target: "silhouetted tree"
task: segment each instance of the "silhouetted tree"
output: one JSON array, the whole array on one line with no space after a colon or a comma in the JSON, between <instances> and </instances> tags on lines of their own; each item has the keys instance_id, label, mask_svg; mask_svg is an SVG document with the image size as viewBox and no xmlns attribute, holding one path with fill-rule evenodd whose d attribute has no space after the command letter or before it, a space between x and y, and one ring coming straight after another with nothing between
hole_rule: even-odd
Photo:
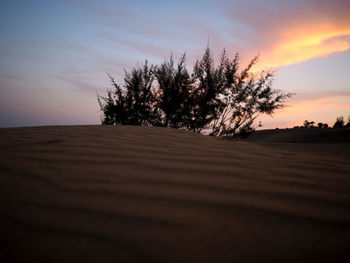
<instances>
[{"instance_id":1,"label":"silhouetted tree","mask_svg":"<svg viewBox=\"0 0 350 263\"><path fill-rule=\"evenodd\" d=\"M318 129L319 128L328 128L328 124L320 122L317 124Z\"/></svg>"},{"instance_id":2,"label":"silhouetted tree","mask_svg":"<svg viewBox=\"0 0 350 263\"><path fill-rule=\"evenodd\" d=\"M197 60L193 69L192 77L195 83L195 88L192 95L194 101L193 114L190 125L190 130L201 132L202 130L210 128L209 124L218 119L224 107L220 96L225 95L225 87L224 64L222 58L219 67L215 69L213 58L210 49L207 47L201 59ZM224 50L223 55L226 59L226 54Z\"/></svg>"},{"instance_id":3,"label":"silhouetted tree","mask_svg":"<svg viewBox=\"0 0 350 263\"><path fill-rule=\"evenodd\" d=\"M107 91L107 97L98 96L100 107L104 114L103 124L141 125L158 125L160 122L160 117L154 107L155 101L156 103L154 92L152 90L152 86L154 79L154 71L155 69L153 65L149 65L146 60L142 67L133 68L130 73L125 71L124 84L124 88L120 87L110 75L109 77L115 89L113 93L111 90Z\"/></svg>"},{"instance_id":4,"label":"silhouetted tree","mask_svg":"<svg viewBox=\"0 0 350 263\"><path fill-rule=\"evenodd\" d=\"M155 106L162 116L161 125L166 127L181 128L189 129L192 115L192 106L193 108L192 93L194 88L193 84L193 80L187 70L185 64L185 53L175 67L173 57L171 56L170 60L164 62L158 67L156 67L155 73L155 77L158 83L158 90L156 94L156 102Z\"/></svg>"},{"instance_id":5,"label":"silhouetted tree","mask_svg":"<svg viewBox=\"0 0 350 263\"><path fill-rule=\"evenodd\" d=\"M103 111L104 117L102 120L102 124L110 125L117 124L127 124L128 112L126 105L126 98L125 93L117 83L115 82L113 77L109 75L109 77L115 89L114 91L110 90L107 90L107 97L103 97L98 94L98 100L101 110Z\"/></svg>"},{"instance_id":6,"label":"silhouetted tree","mask_svg":"<svg viewBox=\"0 0 350 263\"><path fill-rule=\"evenodd\" d=\"M342 116L338 116L340 117L337 117L336 121L333 126L333 128L343 128L345 126L344 117Z\"/></svg>"},{"instance_id":7,"label":"silhouetted tree","mask_svg":"<svg viewBox=\"0 0 350 263\"><path fill-rule=\"evenodd\" d=\"M310 122L307 120L305 120L304 123L304 127L307 128L315 128L314 124L316 123L314 121L310 121Z\"/></svg>"},{"instance_id":8,"label":"silhouetted tree","mask_svg":"<svg viewBox=\"0 0 350 263\"><path fill-rule=\"evenodd\" d=\"M350 128L350 114L348 117L348 122L345 126L345 127Z\"/></svg>"},{"instance_id":9,"label":"silhouetted tree","mask_svg":"<svg viewBox=\"0 0 350 263\"><path fill-rule=\"evenodd\" d=\"M276 109L282 108L284 106L286 99L290 98L293 94L289 93L284 93L276 89L272 89L273 75L273 71L265 71L255 74L251 72L252 67L256 64L258 57L253 58L247 66L241 71L239 71L239 57L238 52L232 60L228 59L225 52L223 52L220 64L218 68L218 75L222 74L223 84L220 95L221 101L218 117L212 124L212 135L228 137L237 135L246 136L252 133L255 129L252 124L259 114L265 114L272 115Z\"/></svg>"},{"instance_id":10,"label":"silhouetted tree","mask_svg":"<svg viewBox=\"0 0 350 263\"><path fill-rule=\"evenodd\" d=\"M129 113L128 124L135 125L149 125L153 124L152 105L154 102L154 97L151 89L154 78L153 71L155 70L153 65L149 66L147 60L143 66L144 67L134 68L132 69L131 73L126 72L124 80L125 84L125 87L127 91L126 96L126 105Z\"/></svg>"},{"instance_id":11,"label":"silhouetted tree","mask_svg":"<svg viewBox=\"0 0 350 263\"><path fill-rule=\"evenodd\" d=\"M229 138L235 136L248 137L254 130L253 122L259 114L273 114L275 110L284 107L285 101L293 95L272 88L273 72L269 71L259 73L252 73L252 68L258 60L256 56L246 67L240 70L238 52L233 59L229 59L225 51L222 52L219 64L215 65L210 49L206 48L202 57L196 61L191 74L186 70L184 54L176 66L172 57L158 66L148 65L147 60L142 67L132 69L131 73L125 72L123 89L110 77L115 90L107 90L107 97L97 96L104 115L102 123L109 124L152 125L186 129L191 131Z\"/></svg>"}]
</instances>

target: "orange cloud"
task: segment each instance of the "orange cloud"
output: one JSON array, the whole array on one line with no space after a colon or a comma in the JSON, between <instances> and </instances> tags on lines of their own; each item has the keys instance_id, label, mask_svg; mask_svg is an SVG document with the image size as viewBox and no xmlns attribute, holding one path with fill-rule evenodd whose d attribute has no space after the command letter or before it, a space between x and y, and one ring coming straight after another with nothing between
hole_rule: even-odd
<instances>
[{"instance_id":1,"label":"orange cloud","mask_svg":"<svg viewBox=\"0 0 350 263\"><path fill-rule=\"evenodd\" d=\"M312 58L326 56L335 52L344 51L348 50L350 46L349 42L339 37L350 35L350 25L349 28L341 29L335 29L329 28L328 31L323 28L310 28L308 31L300 27L299 32L296 30L291 30L285 34L281 41L277 42L274 46L264 52L261 58L261 61L258 67L262 68L265 67L274 67L292 64L304 61Z\"/></svg>"},{"instance_id":2,"label":"orange cloud","mask_svg":"<svg viewBox=\"0 0 350 263\"><path fill-rule=\"evenodd\" d=\"M268 2L272 4L267 5L265 1L255 0L248 1L238 0L238 4L233 8L227 7L227 13L234 23L239 22L241 27L233 27L231 32L234 37L239 39L242 43L242 48L249 55L260 53L260 63L256 66L257 70L269 67L277 67L302 62L312 58L321 57L337 52L345 51L350 48L350 2L347 0L331 0L286 1L272 0Z\"/></svg>"}]
</instances>

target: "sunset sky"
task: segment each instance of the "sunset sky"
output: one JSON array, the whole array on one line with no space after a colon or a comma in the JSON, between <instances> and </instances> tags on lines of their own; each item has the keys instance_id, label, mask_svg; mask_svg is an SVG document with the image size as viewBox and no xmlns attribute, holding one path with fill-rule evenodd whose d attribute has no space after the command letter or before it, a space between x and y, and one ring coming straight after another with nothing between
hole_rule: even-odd
<instances>
[{"instance_id":1,"label":"sunset sky","mask_svg":"<svg viewBox=\"0 0 350 263\"><path fill-rule=\"evenodd\" d=\"M0 127L64 124L100 124L100 114L95 93L104 94L110 84L106 73L113 74L119 82L123 76L123 69L127 70L147 59L152 63L160 63L173 53L176 59L186 51L188 67L200 56L208 43L217 57L224 47L232 57L237 51L241 54L243 64L256 55L261 55L256 70L270 67L277 68L274 88L297 93L284 109L276 112L273 117L262 117L263 128L288 127L301 124L306 119L333 124L337 116L343 115L347 117L350 113L350 0L232 0L160 1L64 0L59 1L35 0L29 1L5 0L0 2L0 113Z\"/></svg>"}]
</instances>

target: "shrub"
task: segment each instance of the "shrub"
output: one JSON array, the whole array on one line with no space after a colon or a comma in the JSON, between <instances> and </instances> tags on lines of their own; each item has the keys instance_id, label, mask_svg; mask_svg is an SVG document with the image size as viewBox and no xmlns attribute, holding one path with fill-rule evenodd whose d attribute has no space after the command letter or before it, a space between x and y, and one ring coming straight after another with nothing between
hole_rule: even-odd
<instances>
[{"instance_id":1,"label":"shrub","mask_svg":"<svg viewBox=\"0 0 350 263\"><path fill-rule=\"evenodd\" d=\"M336 121L333 126L333 128L344 128L345 126L344 117L342 116L338 116L340 117L337 117Z\"/></svg>"},{"instance_id":2,"label":"shrub","mask_svg":"<svg viewBox=\"0 0 350 263\"><path fill-rule=\"evenodd\" d=\"M308 122L310 121L306 120L304 122L304 127L307 128L315 128L314 124L316 123L314 121Z\"/></svg>"},{"instance_id":3,"label":"shrub","mask_svg":"<svg viewBox=\"0 0 350 263\"><path fill-rule=\"evenodd\" d=\"M240 59L238 53L230 60L225 51L221 55L221 59L216 67L210 49L206 48L202 57L197 60L190 74L186 67L184 54L176 65L172 57L160 65L149 65L146 60L143 66L132 69L130 73L125 71L124 83L122 87L110 76L114 91L108 90L107 97L98 95L98 101L103 114L102 124L151 125L186 129L191 131L229 138L235 136L248 137L255 129L253 123L260 113L272 115L276 110L285 106L285 101L293 95L272 88L273 76L273 71L265 71L253 74L251 70L257 61L257 57L253 58L247 66L241 70L239 66Z\"/></svg>"}]
</instances>

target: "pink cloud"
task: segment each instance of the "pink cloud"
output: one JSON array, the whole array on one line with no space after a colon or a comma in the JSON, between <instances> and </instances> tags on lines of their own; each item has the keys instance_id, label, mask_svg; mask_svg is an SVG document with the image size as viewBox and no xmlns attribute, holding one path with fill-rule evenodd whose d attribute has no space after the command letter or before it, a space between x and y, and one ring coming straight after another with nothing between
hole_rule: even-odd
<instances>
[{"instance_id":1,"label":"pink cloud","mask_svg":"<svg viewBox=\"0 0 350 263\"><path fill-rule=\"evenodd\" d=\"M236 23L240 23L246 30L242 32L242 28L238 29L232 28L231 32L234 36L238 35L242 39L254 45L248 45L248 52L261 52L261 67L266 66L278 66L296 63L307 60L311 58L325 56L338 51L344 51L350 48L349 40L350 36L350 2L345 0L327 1L313 0L308 2L302 1L292 1L286 2L274 1L268 5L261 1L239 2L238 6L233 7L227 11L229 18Z\"/></svg>"}]
</instances>

